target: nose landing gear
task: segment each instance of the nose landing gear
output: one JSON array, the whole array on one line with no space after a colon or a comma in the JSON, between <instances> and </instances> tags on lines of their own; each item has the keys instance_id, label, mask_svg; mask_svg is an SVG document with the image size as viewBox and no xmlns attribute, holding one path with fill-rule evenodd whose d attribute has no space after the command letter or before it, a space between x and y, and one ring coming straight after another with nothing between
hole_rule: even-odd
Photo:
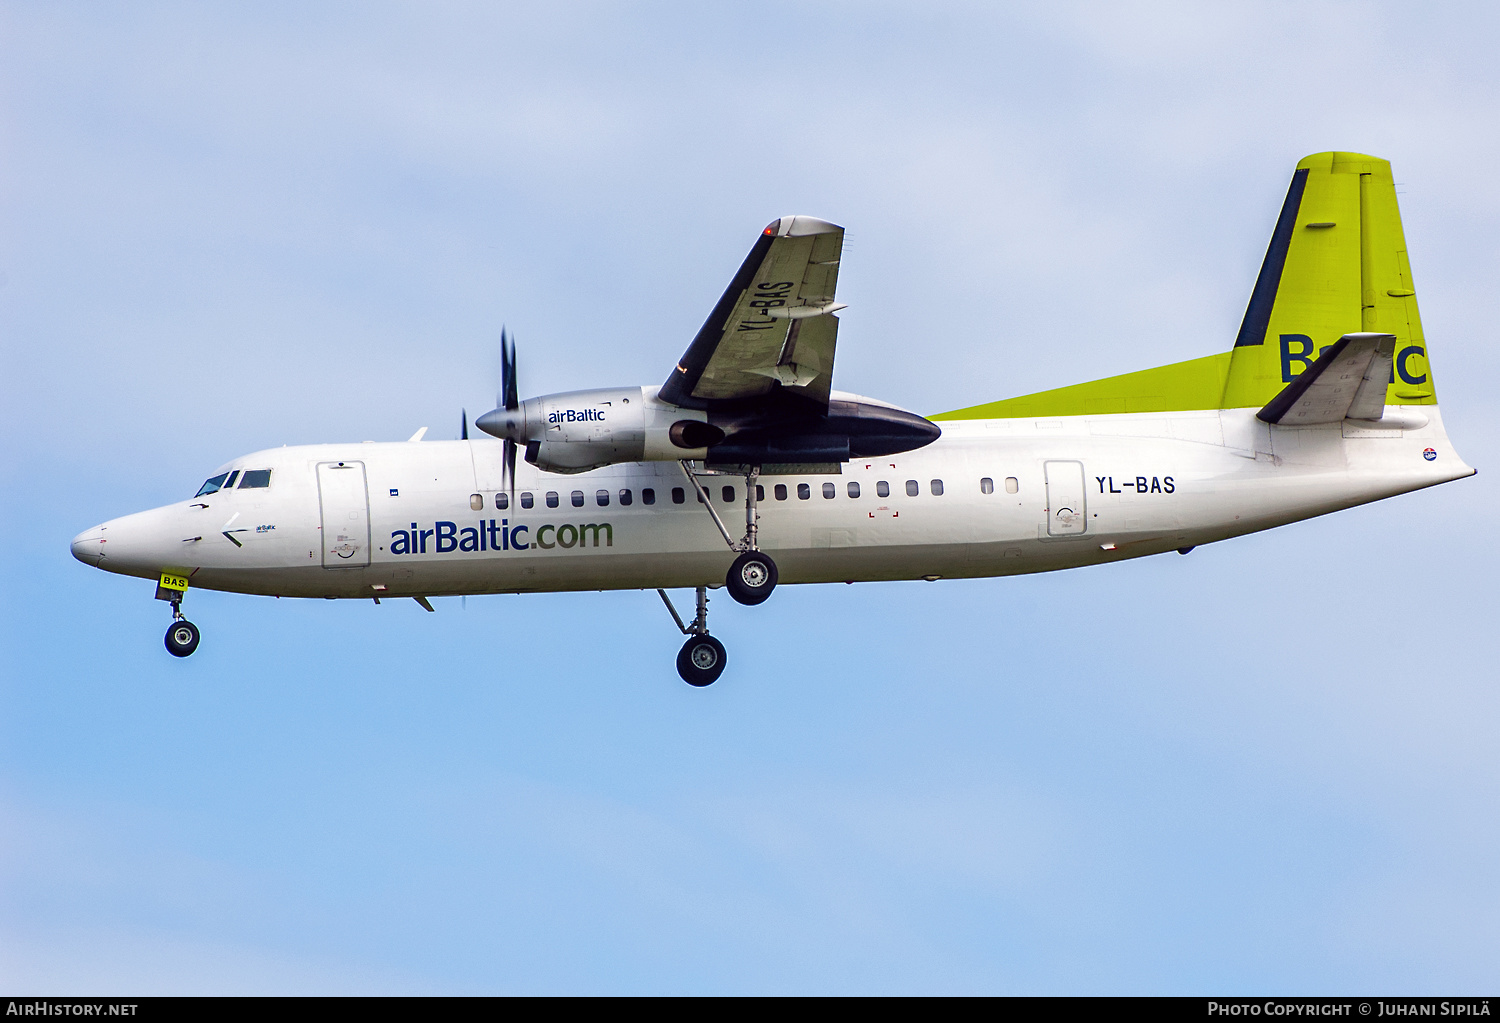
<instances>
[{"instance_id":1,"label":"nose landing gear","mask_svg":"<svg viewBox=\"0 0 1500 1023\"><path fill-rule=\"evenodd\" d=\"M182 615L180 608L182 594L178 593L175 599L171 600L173 620L165 635L165 645L168 652L177 657L187 657L197 649L201 638L199 629Z\"/></svg>"},{"instance_id":2,"label":"nose landing gear","mask_svg":"<svg viewBox=\"0 0 1500 1023\"><path fill-rule=\"evenodd\" d=\"M200 641L200 632L194 624L186 620L181 611L181 604L188 589L191 571L170 569L162 572L156 591L156 599L170 602L173 620L166 633L164 642L168 652L176 657L187 657L197 649Z\"/></svg>"},{"instance_id":3,"label":"nose landing gear","mask_svg":"<svg viewBox=\"0 0 1500 1023\"><path fill-rule=\"evenodd\" d=\"M657 591L679 628L688 638L677 656L676 664L679 674L685 682L696 687L707 687L719 678L727 664L727 655L723 644L707 632L707 587L696 587L696 614L691 625L685 625L663 588Z\"/></svg>"},{"instance_id":4,"label":"nose landing gear","mask_svg":"<svg viewBox=\"0 0 1500 1023\"><path fill-rule=\"evenodd\" d=\"M200 641L200 632L194 624L184 619L180 619L173 622L166 632L165 639L165 645L168 652L177 657L187 657L197 649Z\"/></svg>"}]
</instances>

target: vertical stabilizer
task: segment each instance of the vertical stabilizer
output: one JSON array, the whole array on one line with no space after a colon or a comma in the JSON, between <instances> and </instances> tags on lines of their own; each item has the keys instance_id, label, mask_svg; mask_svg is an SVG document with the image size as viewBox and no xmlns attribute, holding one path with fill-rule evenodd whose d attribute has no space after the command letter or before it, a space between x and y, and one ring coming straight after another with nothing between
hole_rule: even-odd
<instances>
[{"instance_id":1,"label":"vertical stabilizer","mask_svg":"<svg viewBox=\"0 0 1500 1023\"><path fill-rule=\"evenodd\" d=\"M1263 407L1347 334L1388 334L1396 338L1384 403L1398 405L1437 404L1389 162L1356 153L1328 152L1306 157L1297 166L1232 353L1221 408Z\"/></svg>"}]
</instances>

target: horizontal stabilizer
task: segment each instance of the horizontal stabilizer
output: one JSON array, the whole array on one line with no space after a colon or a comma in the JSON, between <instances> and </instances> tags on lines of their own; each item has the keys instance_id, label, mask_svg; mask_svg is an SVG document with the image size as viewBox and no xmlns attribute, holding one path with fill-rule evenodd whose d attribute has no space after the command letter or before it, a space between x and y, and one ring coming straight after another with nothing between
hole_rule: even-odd
<instances>
[{"instance_id":1,"label":"horizontal stabilizer","mask_svg":"<svg viewBox=\"0 0 1500 1023\"><path fill-rule=\"evenodd\" d=\"M1286 426L1306 426L1337 423L1344 419L1379 420L1383 415L1396 341L1395 335L1380 333L1348 333L1326 349L1312 365L1298 376L1256 414L1264 422Z\"/></svg>"}]
</instances>

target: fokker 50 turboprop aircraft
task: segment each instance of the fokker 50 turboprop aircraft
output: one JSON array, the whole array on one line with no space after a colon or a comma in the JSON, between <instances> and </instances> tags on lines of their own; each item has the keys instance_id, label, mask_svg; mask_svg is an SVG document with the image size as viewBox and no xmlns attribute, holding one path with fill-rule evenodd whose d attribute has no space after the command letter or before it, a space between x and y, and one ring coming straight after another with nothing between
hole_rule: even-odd
<instances>
[{"instance_id":1,"label":"fokker 50 turboprop aircraft","mask_svg":"<svg viewBox=\"0 0 1500 1023\"><path fill-rule=\"evenodd\" d=\"M428 609L433 595L656 588L686 639L676 665L686 682L710 685L726 666L725 648L707 632L707 590L723 584L741 604L758 604L782 583L998 576L1080 567L1195 547L1472 475L1447 439L1438 407L1389 165L1369 156L1334 151L1299 162L1233 348L1207 357L938 415L929 420L883 402L831 390L843 228L811 217L787 216L768 225L664 384L571 392L519 401L513 345L504 341L501 406L477 419L487 438L452 442L335 444L276 448L234 459L217 470L190 500L105 522L72 540L74 556L103 570L157 580L156 596L172 604L167 650L187 657L200 635L179 609L190 586L264 595L335 598L411 597ZM685 625L665 592L670 587L696 588L697 614Z\"/></svg>"}]
</instances>

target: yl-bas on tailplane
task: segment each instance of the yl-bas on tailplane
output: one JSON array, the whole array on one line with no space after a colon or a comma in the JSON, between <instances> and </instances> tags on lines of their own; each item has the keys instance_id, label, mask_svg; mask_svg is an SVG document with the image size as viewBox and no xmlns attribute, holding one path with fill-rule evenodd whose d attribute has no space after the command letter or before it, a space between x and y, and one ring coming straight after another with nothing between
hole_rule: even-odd
<instances>
[{"instance_id":1,"label":"yl-bas on tailplane","mask_svg":"<svg viewBox=\"0 0 1500 1023\"><path fill-rule=\"evenodd\" d=\"M71 549L79 560L107 571L152 579L174 615L165 646L178 657L196 650L200 631L180 611L189 587L289 597L416 600L430 611L433 595L656 588L686 639L676 664L686 682L708 686L725 670L725 648L707 630L707 590L723 585L743 605L764 602L779 583L801 583L998 576L1072 568L1178 551L1469 476L1443 428L1388 162L1370 156L1330 151L1299 162L1233 347L1207 357L923 418L884 402L832 390L843 228L812 217L786 216L768 225L662 385L589 390L519 400L514 343L503 334L500 406L476 420L486 437L434 442L339 444L287 447L249 454L225 464L187 501L111 520L77 535ZM685 624L665 590L695 588L697 612Z\"/></svg>"}]
</instances>

